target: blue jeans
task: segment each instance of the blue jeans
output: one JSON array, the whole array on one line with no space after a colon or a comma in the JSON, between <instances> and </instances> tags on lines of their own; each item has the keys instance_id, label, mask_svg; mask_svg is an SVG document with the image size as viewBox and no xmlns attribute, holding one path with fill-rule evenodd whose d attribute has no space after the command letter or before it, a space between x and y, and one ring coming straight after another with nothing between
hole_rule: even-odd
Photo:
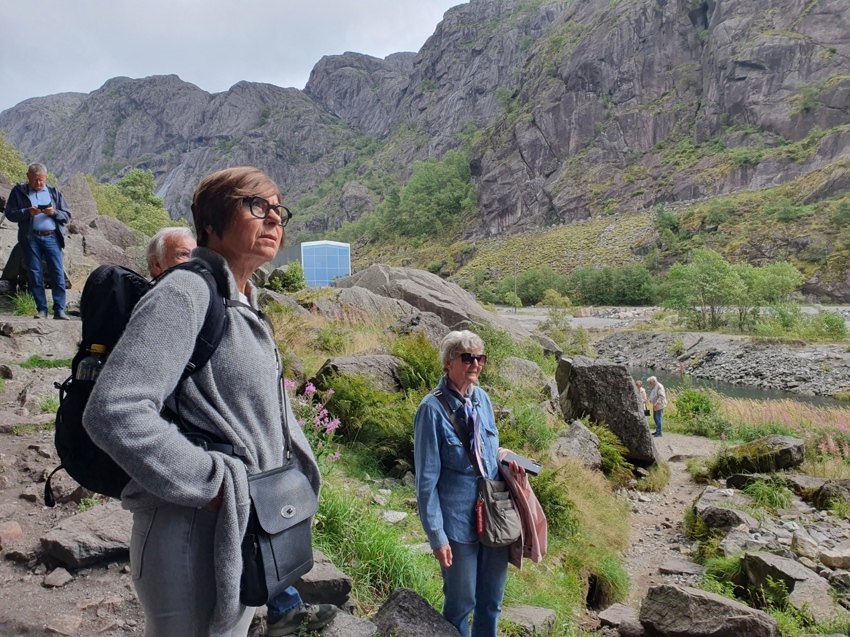
<instances>
[{"instance_id":1,"label":"blue jeans","mask_svg":"<svg viewBox=\"0 0 850 637\"><path fill-rule=\"evenodd\" d=\"M662 432L662 421L663 409L661 410L653 410L653 417L656 427L656 434L661 436Z\"/></svg>"},{"instance_id":2,"label":"blue jeans","mask_svg":"<svg viewBox=\"0 0 850 637\"><path fill-rule=\"evenodd\" d=\"M42 258L46 263L51 283L54 314L65 310L66 302L63 257L56 234L43 236L31 234L24 245L25 255L28 272L28 282L30 290L35 300L38 312L47 312L48 308L43 278Z\"/></svg>"},{"instance_id":3,"label":"blue jeans","mask_svg":"<svg viewBox=\"0 0 850 637\"><path fill-rule=\"evenodd\" d=\"M449 541L452 553L452 567L442 568L443 588L445 599L443 613L444 618L457 628L463 637L470 637L468 616L473 612L472 637L497 637L497 628L506 581L510 547L496 548L487 547L478 542L468 544Z\"/></svg>"},{"instance_id":4,"label":"blue jeans","mask_svg":"<svg viewBox=\"0 0 850 637\"><path fill-rule=\"evenodd\" d=\"M286 589L278 596L269 600L267 604L268 613L267 618L267 623L272 624L280 620L285 615L301 605L302 601L299 592L291 586Z\"/></svg>"}]
</instances>

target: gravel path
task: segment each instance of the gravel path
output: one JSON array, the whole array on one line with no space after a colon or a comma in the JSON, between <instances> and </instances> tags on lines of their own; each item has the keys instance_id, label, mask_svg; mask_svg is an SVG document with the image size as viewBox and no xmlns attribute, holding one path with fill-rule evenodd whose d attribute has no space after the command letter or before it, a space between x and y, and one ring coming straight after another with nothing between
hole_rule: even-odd
<instances>
[{"instance_id":1,"label":"gravel path","mask_svg":"<svg viewBox=\"0 0 850 637\"><path fill-rule=\"evenodd\" d=\"M632 504L631 535L631 545L625 556L626 566L632 581L629 595L625 604L637 608L651 586L663 583L678 583L693 584L700 576L692 575L660 574L659 568L664 562L673 559L688 560L690 543L683 532L682 523L686 509L702 491L705 486L692 483L686 467L686 459L693 457L707 457L712 455L720 444L715 441L698 437L666 433L655 442L661 459L669 463L671 474L670 483L662 493L642 493L630 491L627 496Z\"/></svg>"}]
</instances>

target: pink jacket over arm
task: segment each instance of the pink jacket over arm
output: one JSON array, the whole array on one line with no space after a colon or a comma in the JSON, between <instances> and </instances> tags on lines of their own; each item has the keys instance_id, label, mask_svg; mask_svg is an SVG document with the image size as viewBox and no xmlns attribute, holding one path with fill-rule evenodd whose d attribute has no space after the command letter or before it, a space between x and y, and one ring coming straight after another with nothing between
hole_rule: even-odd
<instances>
[{"instance_id":1,"label":"pink jacket over arm","mask_svg":"<svg viewBox=\"0 0 850 637\"><path fill-rule=\"evenodd\" d=\"M509 487L521 519L522 527L521 537L510 548L510 563L520 569L523 558L530 559L536 563L540 563L547 552L548 532L547 520L540 504L532 490L527 475L519 479L514 479L508 466L500 464L504 457L511 451L500 447L498 453L499 466L501 475Z\"/></svg>"}]
</instances>

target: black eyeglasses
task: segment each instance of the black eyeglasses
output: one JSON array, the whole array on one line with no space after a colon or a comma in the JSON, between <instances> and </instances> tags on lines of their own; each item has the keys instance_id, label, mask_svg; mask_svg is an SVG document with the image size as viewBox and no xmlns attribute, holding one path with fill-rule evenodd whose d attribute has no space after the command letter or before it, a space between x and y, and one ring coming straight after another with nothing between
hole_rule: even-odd
<instances>
[{"instance_id":1,"label":"black eyeglasses","mask_svg":"<svg viewBox=\"0 0 850 637\"><path fill-rule=\"evenodd\" d=\"M486 362L487 358L487 354L478 354L478 355L464 352L459 355L461 361L465 364L471 364L474 362L478 362L482 367Z\"/></svg>"},{"instance_id":2,"label":"black eyeglasses","mask_svg":"<svg viewBox=\"0 0 850 637\"><path fill-rule=\"evenodd\" d=\"M286 226L292 217L292 212L286 207L279 204L271 204L268 200L263 197L258 196L244 197L243 200L249 208L251 215L260 219L266 219L273 209L281 219L280 224L281 228Z\"/></svg>"}]
</instances>

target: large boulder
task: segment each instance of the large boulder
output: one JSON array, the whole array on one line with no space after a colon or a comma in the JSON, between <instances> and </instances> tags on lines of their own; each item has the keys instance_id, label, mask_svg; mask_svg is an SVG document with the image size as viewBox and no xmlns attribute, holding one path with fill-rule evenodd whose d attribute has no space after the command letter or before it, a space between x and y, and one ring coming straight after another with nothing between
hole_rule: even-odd
<instances>
[{"instance_id":1,"label":"large boulder","mask_svg":"<svg viewBox=\"0 0 850 637\"><path fill-rule=\"evenodd\" d=\"M712 467L712 478L721 478L740 473L755 473L762 472L769 473L798 466L804 461L805 444L803 440L789 436L771 435L751 442L730 448L720 455Z\"/></svg>"},{"instance_id":2,"label":"large boulder","mask_svg":"<svg viewBox=\"0 0 850 637\"><path fill-rule=\"evenodd\" d=\"M406 315L402 317L395 323L388 328L400 335L408 335L423 334L426 339L438 349L444 337L449 333L450 329L444 325L438 316L430 312L424 312L416 311L415 314Z\"/></svg>"},{"instance_id":3,"label":"large boulder","mask_svg":"<svg viewBox=\"0 0 850 637\"><path fill-rule=\"evenodd\" d=\"M600 443L599 438L579 421L573 421L568 430L562 431L553 446L552 451L556 458L570 458L579 462L586 467L594 470L601 468L602 458L599 449Z\"/></svg>"},{"instance_id":4,"label":"large boulder","mask_svg":"<svg viewBox=\"0 0 850 637\"><path fill-rule=\"evenodd\" d=\"M407 637L458 637L459 633L456 628L447 621L424 599L412 590L404 588L400 588L395 590L374 617L373 621L381 635L395 635Z\"/></svg>"},{"instance_id":5,"label":"large boulder","mask_svg":"<svg viewBox=\"0 0 850 637\"><path fill-rule=\"evenodd\" d=\"M132 527L132 514L123 509L119 501L110 501L64 520L42 537L39 542L46 553L68 566L76 568L103 560L124 557L128 554Z\"/></svg>"},{"instance_id":6,"label":"large boulder","mask_svg":"<svg viewBox=\"0 0 850 637\"><path fill-rule=\"evenodd\" d=\"M510 332L514 337L525 338L530 336L530 332L517 322L497 316L485 310L477 303L472 295L457 285L428 272L415 269L376 264L367 269L335 281L335 287L340 288L362 287L382 296L403 300L420 310L438 315L443 323L451 328L467 327L471 323L487 323Z\"/></svg>"},{"instance_id":7,"label":"large boulder","mask_svg":"<svg viewBox=\"0 0 850 637\"><path fill-rule=\"evenodd\" d=\"M788 602L797 610L810 615L817 623L824 623L834 618L837 611L829 582L797 561L766 552L744 553L742 560L743 571L750 585L759 588L768 586L768 578L774 582L783 582L788 594Z\"/></svg>"},{"instance_id":8,"label":"large boulder","mask_svg":"<svg viewBox=\"0 0 850 637\"><path fill-rule=\"evenodd\" d=\"M335 320L346 319L360 319L367 318L373 321L391 321L416 314L418 310L405 301L378 295L365 288L356 287L333 290L328 294L312 297L303 306L307 309L327 318Z\"/></svg>"},{"instance_id":9,"label":"large boulder","mask_svg":"<svg viewBox=\"0 0 850 637\"><path fill-rule=\"evenodd\" d=\"M325 603L334 605L343 608L348 604L353 582L350 577L338 569L321 551L314 549L313 554L314 563L313 568L298 581L295 585L301 597L305 602L317 604Z\"/></svg>"},{"instance_id":10,"label":"large boulder","mask_svg":"<svg viewBox=\"0 0 850 637\"><path fill-rule=\"evenodd\" d=\"M649 637L775 637L777 633L777 621L768 614L717 594L693 588L673 585L651 587L641 605L640 619Z\"/></svg>"},{"instance_id":11,"label":"large boulder","mask_svg":"<svg viewBox=\"0 0 850 637\"><path fill-rule=\"evenodd\" d=\"M556 374L556 379L562 413L568 422L585 416L596 422L605 424L620 440L628 450L628 459L653 465L659 458L634 382L625 366L578 356L571 358L560 358Z\"/></svg>"},{"instance_id":12,"label":"large boulder","mask_svg":"<svg viewBox=\"0 0 850 637\"><path fill-rule=\"evenodd\" d=\"M399 373L399 367L402 363L401 359L390 355L367 355L363 356L340 357L328 359L310 381L315 387L321 390L328 389L328 379L334 375L343 376L357 376L370 379L376 387L390 393L396 392L402 389Z\"/></svg>"}]
</instances>

